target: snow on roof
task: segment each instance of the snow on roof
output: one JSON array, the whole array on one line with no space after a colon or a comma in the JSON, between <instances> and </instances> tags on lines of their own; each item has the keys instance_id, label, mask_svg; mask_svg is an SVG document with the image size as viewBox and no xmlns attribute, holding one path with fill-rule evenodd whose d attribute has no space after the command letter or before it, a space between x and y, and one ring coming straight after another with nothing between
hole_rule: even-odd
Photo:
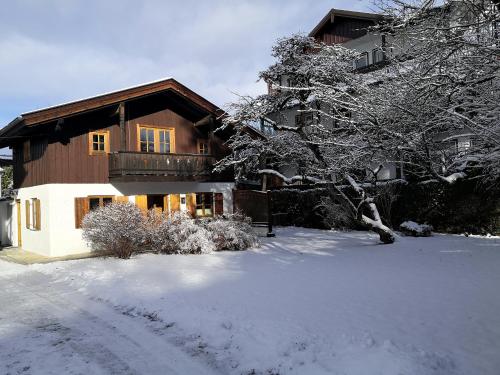
<instances>
[{"instance_id":1,"label":"snow on roof","mask_svg":"<svg viewBox=\"0 0 500 375\"><path fill-rule=\"evenodd\" d=\"M106 92L86 97L65 102L59 104L33 110L26 112L22 114L23 116L37 112L51 109L66 105L99 97L115 93L145 86L169 80L174 79L172 76L162 78L132 86L125 87L120 89Z\"/></svg>"}]
</instances>

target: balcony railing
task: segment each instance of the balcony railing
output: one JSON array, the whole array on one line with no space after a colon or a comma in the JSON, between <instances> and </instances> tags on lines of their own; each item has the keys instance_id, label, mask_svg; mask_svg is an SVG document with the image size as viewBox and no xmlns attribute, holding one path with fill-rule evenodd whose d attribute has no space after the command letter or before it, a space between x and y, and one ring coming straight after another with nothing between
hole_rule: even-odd
<instances>
[{"instance_id":1,"label":"balcony railing","mask_svg":"<svg viewBox=\"0 0 500 375\"><path fill-rule=\"evenodd\" d=\"M177 177L181 180L186 179L192 179L209 178L214 164L216 160L215 157L209 155L189 154L165 154L126 151L122 152L116 152L109 154L109 178L127 176L164 176Z\"/></svg>"}]
</instances>

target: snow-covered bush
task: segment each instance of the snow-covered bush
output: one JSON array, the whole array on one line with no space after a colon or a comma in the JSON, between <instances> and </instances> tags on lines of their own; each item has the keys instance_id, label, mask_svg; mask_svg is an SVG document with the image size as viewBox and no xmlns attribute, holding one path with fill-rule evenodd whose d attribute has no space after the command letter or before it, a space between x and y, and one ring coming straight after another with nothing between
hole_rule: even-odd
<instances>
[{"instance_id":1,"label":"snow-covered bush","mask_svg":"<svg viewBox=\"0 0 500 375\"><path fill-rule=\"evenodd\" d=\"M203 225L200 225L186 213L180 212L175 212L170 216L151 213L148 216L148 225L149 239L152 250L164 253L171 254L175 253L182 254L208 253L215 250L211 234Z\"/></svg>"},{"instance_id":2,"label":"snow-covered bush","mask_svg":"<svg viewBox=\"0 0 500 375\"><path fill-rule=\"evenodd\" d=\"M400 229L405 235L417 237L426 237L431 236L432 228L433 230L432 226L425 224L419 224L413 221L406 221L400 224Z\"/></svg>"},{"instance_id":3,"label":"snow-covered bush","mask_svg":"<svg viewBox=\"0 0 500 375\"><path fill-rule=\"evenodd\" d=\"M111 203L91 211L82 220L83 238L93 250L116 256L119 258L127 259L144 244L146 234L143 215L138 207L131 203L118 203Z\"/></svg>"},{"instance_id":4,"label":"snow-covered bush","mask_svg":"<svg viewBox=\"0 0 500 375\"><path fill-rule=\"evenodd\" d=\"M258 244L258 239L251 226L250 220L246 217L240 214L235 214L223 217L217 217L212 220L206 220L204 223L205 228L209 231L216 251L227 250L244 250Z\"/></svg>"}]
</instances>

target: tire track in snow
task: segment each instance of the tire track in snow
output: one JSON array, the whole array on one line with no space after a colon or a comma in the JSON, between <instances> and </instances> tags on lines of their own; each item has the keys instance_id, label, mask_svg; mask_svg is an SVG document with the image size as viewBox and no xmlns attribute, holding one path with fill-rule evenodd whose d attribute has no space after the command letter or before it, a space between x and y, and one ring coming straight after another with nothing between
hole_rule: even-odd
<instances>
[{"instance_id":1,"label":"tire track in snow","mask_svg":"<svg viewBox=\"0 0 500 375\"><path fill-rule=\"evenodd\" d=\"M11 318L8 313L5 318L21 321L36 330L48 329L61 333L61 344L70 346L72 350L85 361L90 361L101 369L104 374L210 374L211 370L160 337L152 333L139 322L122 315L101 303L87 299L78 292L67 290L63 285L51 283L51 279L35 270L12 277L0 277L9 288L5 288L0 294L0 306L15 306L15 309L8 309L15 313Z\"/></svg>"}]
</instances>

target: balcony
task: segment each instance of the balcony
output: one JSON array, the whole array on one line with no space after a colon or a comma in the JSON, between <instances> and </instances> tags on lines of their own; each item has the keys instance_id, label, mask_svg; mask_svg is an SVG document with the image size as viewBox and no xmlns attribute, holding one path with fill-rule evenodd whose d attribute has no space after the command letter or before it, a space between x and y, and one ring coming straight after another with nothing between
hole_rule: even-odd
<instances>
[{"instance_id":1,"label":"balcony","mask_svg":"<svg viewBox=\"0 0 500 375\"><path fill-rule=\"evenodd\" d=\"M122 152L116 152L109 154L109 177L114 180L133 181L155 180L164 181L207 181L211 179L213 166L216 160L215 157L209 155L189 154L165 154L126 151Z\"/></svg>"}]
</instances>

